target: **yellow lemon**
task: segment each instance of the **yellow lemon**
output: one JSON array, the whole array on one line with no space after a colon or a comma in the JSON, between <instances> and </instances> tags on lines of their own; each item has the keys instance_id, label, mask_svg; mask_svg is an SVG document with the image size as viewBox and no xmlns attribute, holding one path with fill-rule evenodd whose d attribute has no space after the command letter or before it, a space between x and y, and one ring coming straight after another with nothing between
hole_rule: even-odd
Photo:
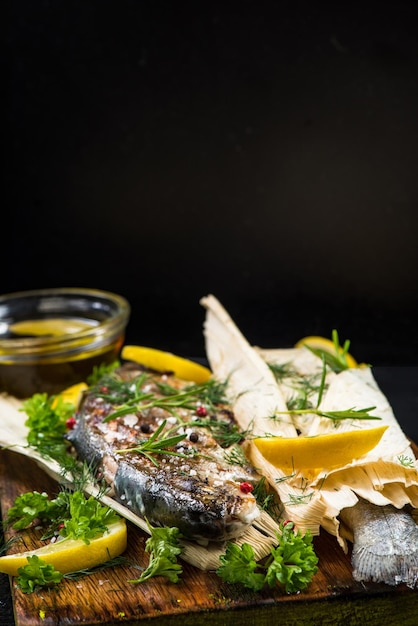
<instances>
[{"instance_id":1,"label":"yellow lemon","mask_svg":"<svg viewBox=\"0 0 418 626\"><path fill-rule=\"evenodd\" d=\"M13 576L17 576L19 567L27 565L27 558L36 555L45 562L54 566L56 570L64 574L94 567L118 556L124 552L127 546L127 529L125 520L121 519L109 526L106 533L93 539L87 545L83 540L65 539L55 542L34 550L0 557L0 572Z\"/></svg>"},{"instance_id":2,"label":"yellow lemon","mask_svg":"<svg viewBox=\"0 0 418 626\"><path fill-rule=\"evenodd\" d=\"M88 387L87 383L82 382L74 385L65 389L57 395L54 401L52 406L54 407L59 398L66 402L70 403L77 409L80 403L83 393Z\"/></svg>"},{"instance_id":3,"label":"yellow lemon","mask_svg":"<svg viewBox=\"0 0 418 626\"><path fill-rule=\"evenodd\" d=\"M177 377L181 379L198 383L204 383L211 377L211 373L209 369L197 363L171 353L147 347L127 345L123 347L121 354L122 359L135 362L158 371L169 371L174 373Z\"/></svg>"},{"instance_id":4,"label":"yellow lemon","mask_svg":"<svg viewBox=\"0 0 418 626\"><path fill-rule=\"evenodd\" d=\"M363 456L375 447L381 439L388 426L378 426L380 427L319 435L310 437L303 436L291 438L275 437L255 438L254 442L264 458L276 467L285 470L312 469L330 469L343 466Z\"/></svg>"},{"instance_id":5,"label":"yellow lemon","mask_svg":"<svg viewBox=\"0 0 418 626\"><path fill-rule=\"evenodd\" d=\"M300 348L306 346L315 350L320 350L327 353L334 355L336 354L336 348L334 342L330 339L320 336L308 336L299 340L295 345L296 348ZM348 353L346 353L345 358L346 358L346 362L349 368L354 368L358 367L357 361ZM344 350L340 347L339 353L342 354Z\"/></svg>"},{"instance_id":6,"label":"yellow lemon","mask_svg":"<svg viewBox=\"0 0 418 626\"><path fill-rule=\"evenodd\" d=\"M38 336L59 336L79 332L88 328L91 328L92 323L84 320L73 318L69 319L63 318L50 318L48 319L43 319L25 320L13 323L9 327L12 332L17 335Z\"/></svg>"}]
</instances>

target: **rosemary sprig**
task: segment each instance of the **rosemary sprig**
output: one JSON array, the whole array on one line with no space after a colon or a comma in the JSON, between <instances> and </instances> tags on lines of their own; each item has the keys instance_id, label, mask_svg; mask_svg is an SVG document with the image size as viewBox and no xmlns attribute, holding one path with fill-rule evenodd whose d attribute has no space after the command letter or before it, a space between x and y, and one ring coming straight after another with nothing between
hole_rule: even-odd
<instances>
[{"instance_id":1,"label":"rosemary sprig","mask_svg":"<svg viewBox=\"0 0 418 626\"><path fill-rule=\"evenodd\" d=\"M374 410L377 406L372 406L359 409L350 408L344 410L326 411L319 408L326 386L327 361L325 352L321 352L318 356L322 358L322 367L321 378L319 386L316 407L311 407L307 401L307 396L304 396L304 403L288 403L288 411L276 411L274 416L281 414L296 414L300 415L307 414L313 414L322 417L331 419L337 422L346 419L378 420L382 419L377 416L370 415L370 411ZM338 336L336 334L335 345L338 346Z\"/></svg>"},{"instance_id":2,"label":"rosemary sprig","mask_svg":"<svg viewBox=\"0 0 418 626\"><path fill-rule=\"evenodd\" d=\"M130 387L131 391L130 396L126 395L120 407L104 418L103 422L107 422L118 417L134 412L144 411L153 408L161 408L166 410L172 415L177 417L177 409L184 409L194 410L199 403L205 405L209 411L215 410L216 405L222 403L226 402L224 395L226 384L211 380L205 383L190 385L179 391L179 390L167 384L157 384L158 391L162 395L157 395L152 392L144 392L140 390L146 381L143 374L135 381L130 381ZM117 404L115 401L114 392L109 389L106 394L100 394L105 399Z\"/></svg>"},{"instance_id":3,"label":"rosemary sprig","mask_svg":"<svg viewBox=\"0 0 418 626\"><path fill-rule=\"evenodd\" d=\"M341 347L337 330L333 329L332 334L332 339L334 347L334 353L330 353L326 351L317 348L313 348L306 344L305 345L313 354L325 360L326 364L335 372L340 372L350 368L346 359L350 345L350 340L346 340Z\"/></svg>"},{"instance_id":4,"label":"rosemary sprig","mask_svg":"<svg viewBox=\"0 0 418 626\"><path fill-rule=\"evenodd\" d=\"M343 410L329 411L325 411L318 408L303 409L299 410L277 411L275 415L284 414L313 414L322 417L334 420L335 422L347 419L376 420L381 420L380 417L371 415L370 412L377 407L374 406L359 409L351 408Z\"/></svg>"},{"instance_id":5,"label":"rosemary sprig","mask_svg":"<svg viewBox=\"0 0 418 626\"><path fill-rule=\"evenodd\" d=\"M187 458L186 454L171 449L186 438L187 434L182 434L171 436L163 432L166 425L166 419L160 425L148 439L140 442L138 445L131 448L117 450L117 454L136 453L142 454L147 458L156 466L158 466L158 461L153 457L156 455L166 454L183 458Z\"/></svg>"}]
</instances>

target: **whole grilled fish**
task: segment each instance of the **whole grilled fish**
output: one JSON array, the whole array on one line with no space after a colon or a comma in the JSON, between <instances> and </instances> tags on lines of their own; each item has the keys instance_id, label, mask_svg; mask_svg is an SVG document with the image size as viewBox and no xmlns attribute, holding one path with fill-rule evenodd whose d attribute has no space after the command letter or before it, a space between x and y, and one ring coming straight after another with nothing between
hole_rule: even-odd
<instances>
[{"instance_id":1,"label":"whole grilled fish","mask_svg":"<svg viewBox=\"0 0 418 626\"><path fill-rule=\"evenodd\" d=\"M167 374L161 374L127 366L106 375L86 393L76 419L76 424L67 437L74 447L78 457L90 464L112 489L110 495L154 526L177 526L184 537L203 543L228 540L241 535L260 514L252 490L256 475L248 466L228 461L228 453L215 439L212 432L234 434L237 439L241 436L231 418L231 413L216 395L217 390L210 384L196 385L179 381Z\"/></svg>"},{"instance_id":2,"label":"whole grilled fish","mask_svg":"<svg viewBox=\"0 0 418 626\"><path fill-rule=\"evenodd\" d=\"M352 562L354 579L358 581L366 581L381 582L391 585L403 583L412 588L418 586L418 526L411 515L405 509L399 510L392 505L378 506L361 499L352 507L347 507L340 512L340 518L349 528L353 534Z\"/></svg>"}]
</instances>

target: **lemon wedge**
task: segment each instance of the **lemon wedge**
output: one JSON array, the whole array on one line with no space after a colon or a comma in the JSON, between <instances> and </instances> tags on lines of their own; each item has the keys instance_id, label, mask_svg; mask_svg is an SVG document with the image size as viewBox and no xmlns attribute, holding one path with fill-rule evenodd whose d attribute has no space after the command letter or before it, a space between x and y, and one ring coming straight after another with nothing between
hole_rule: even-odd
<instances>
[{"instance_id":1,"label":"lemon wedge","mask_svg":"<svg viewBox=\"0 0 418 626\"><path fill-rule=\"evenodd\" d=\"M308 336L301 339L295 344L295 348L300 348L306 346L313 349L320 350L327 353L334 355L336 354L336 349L334 344L332 340L321 336L316 336ZM358 364L351 354L347 353L345 356L347 364L349 368L357 368ZM340 346L340 353L343 354L343 350Z\"/></svg>"},{"instance_id":2,"label":"lemon wedge","mask_svg":"<svg viewBox=\"0 0 418 626\"><path fill-rule=\"evenodd\" d=\"M127 345L122 348L121 354L121 358L128 361L132 361L158 371L168 371L172 372L179 378L197 383L205 383L211 376L211 371L207 368L197 363L171 353L147 347L139 346Z\"/></svg>"},{"instance_id":3,"label":"lemon wedge","mask_svg":"<svg viewBox=\"0 0 418 626\"><path fill-rule=\"evenodd\" d=\"M38 336L59 336L78 332L92 327L93 323L84 320L60 318L50 318L46 319L42 319L26 320L14 323L10 325L9 329L16 335Z\"/></svg>"},{"instance_id":4,"label":"lemon wedge","mask_svg":"<svg viewBox=\"0 0 418 626\"><path fill-rule=\"evenodd\" d=\"M61 399L65 402L71 403L76 410L81 402L82 395L85 390L88 389L88 385L84 382L81 382L74 385L65 389L56 396L52 406L55 406L59 399Z\"/></svg>"},{"instance_id":5,"label":"lemon wedge","mask_svg":"<svg viewBox=\"0 0 418 626\"><path fill-rule=\"evenodd\" d=\"M266 460L276 467L285 470L312 469L332 469L338 467L342 467L366 454L377 445L388 427L387 425L369 429L362 429L337 433L324 434L310 437L303 436L289 438L277 437L255 438L254 443Z\"/></svg>"},{"instance_id":6,"label":"lemon wedge","mask_svg":"<svg viewBox=\"0 0 418 626\"><path fill-rule=\"evenodd\" d=\"M36 555L45 562L53 565L60 573L65 574L91 568L99 565L122 554L127 546L127 530L126 521L122 518L109 526L106 533L93 539L87 545L83 540L65 539L47 545L35 550L12 554L0 557L0 572L13 576L17 576L20 567L27 565L27 558Z\"/></svg>"}]
</instances>

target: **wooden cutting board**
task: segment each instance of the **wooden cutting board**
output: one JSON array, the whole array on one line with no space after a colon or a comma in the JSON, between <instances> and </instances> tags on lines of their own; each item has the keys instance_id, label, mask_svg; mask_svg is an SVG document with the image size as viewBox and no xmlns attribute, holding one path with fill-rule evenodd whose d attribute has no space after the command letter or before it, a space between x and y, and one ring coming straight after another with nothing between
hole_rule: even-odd
<instances>
[{"instance_id":1,"label":"wooden cutting board","mask_svg":"<svg viewBox=\"0 0 418 626\"><path fill-rule=\"evenodd\" d=\"M418 590L412 590L403 585L395 587L370 583L362 584L354 581L351 572L350 555L345 555L333 537L324 532L314 540L319 561L319 570L307 590L298 594L287 595L279 588L256 593L246 590L240 586L226 584L214 573L203 572L185 563L181 582L174 584L162 578L155 578L140 585L134 585L127 580L139 577L138 569L131 565L105 570L77 581L65 581L57 589L31 594L22 594L11 580L11 590L16 626L89 626L99 624L110 626L117 625L166 626L175 625L190 626L210 624L238 626L245 624L269 625L279 623L288 626L310 624L398 626L401 622L405 626L417 624L418 606ZM27 491L45 491L52 495L56 494L57 484L47 474L31 461L10 451L2 450L0 454L0 501L4 516L16 496ZM143 551L148 535L129 523L129 546L125 555L134 563L143 567L147 565L148 557ZM12 547L15 552L36 547L31 536L26 536L24 548L21 543ZM11 535L7 530L6 539Z\"/></svg>"}]
</instances>

